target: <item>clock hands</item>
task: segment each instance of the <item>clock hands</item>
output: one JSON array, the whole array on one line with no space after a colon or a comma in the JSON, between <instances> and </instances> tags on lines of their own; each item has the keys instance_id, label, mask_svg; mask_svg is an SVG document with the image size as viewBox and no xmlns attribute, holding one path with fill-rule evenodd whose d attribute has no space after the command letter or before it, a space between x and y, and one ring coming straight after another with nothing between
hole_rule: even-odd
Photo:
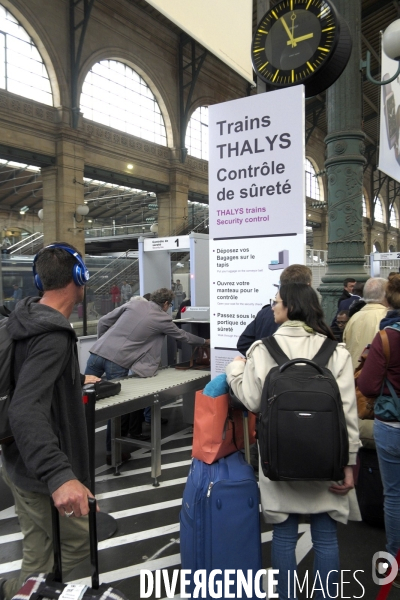
<instances>
[{"instance_id":1,"label":"clock hands","mask_svg":"<svg viewBox=\"0 0 400 600\"><path fill-rule=\"evenodd\" d=\"M306 34L295 38L293 34L296 15L294 12L291 16L292 25L291 26L291 31L283 16L281 19L283 26L289 38L286 44L292 47L292 48L296 47L297 43L311 38L315 35L312 33Z\"/></svg>"},{"instance_id":2,"label":"clock hands","mask_svg":"<svg viewBox=\"0 0 400 600\"><path fill-rule=\"evenodd\" d=\"M297 15L293 12L292 11L291 18L292 24L291 31L292 43L292 47L295 47L296 45L295 41L294 40L294 27L296 16Z\"/></svg>"},{"instance_id":3,"label":"clock hands","mask_svg":"<svg viewBox=\"0 0 400 600\"><path fill-rule=\"evenodd\" d=\"M286 22L282 16L281 20L284 27L289 37L288 45L291 44L293 48L294 46L295 48L296 44L294 41L294 39L292 34Z\"/></svg>"},{"instance_id":4,"label":"clock hands","mask_svg":"<svg viewBox=\"0 0 400 600\"><path fill-rule=\"evenodd\" d=\"M287 46L291 44L292 46L297 44L297 42L303 41L311 38L315 35L312 33L301 36L297 37L298 38L293 38L287 42Z\"/></svg>"}]
</instances>

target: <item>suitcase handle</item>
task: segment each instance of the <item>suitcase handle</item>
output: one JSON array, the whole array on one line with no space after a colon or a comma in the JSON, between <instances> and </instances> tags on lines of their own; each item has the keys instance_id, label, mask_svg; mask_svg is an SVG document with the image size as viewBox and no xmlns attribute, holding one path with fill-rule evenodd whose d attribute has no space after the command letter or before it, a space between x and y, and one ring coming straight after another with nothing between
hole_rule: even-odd
<instances>
[{"instance_id":1,"label":"suitcase handle","mask_svg":"<svg viewBox=\"0 0 400 600\"><path fill-rule=\"evenodd\" d=\"M97 502L95 498L88 498L89 510L89 529L90 551L90 557L92 572L91 576L92 582L92 588L96 590L99 589L98 547L97 536L97 525L96 516ZM51 498L50 498L52 510L53 549L54 555L53 575L52 579L57 582L62 583L61 543L60 534L60 515Z\"/></svg>"},{"instance_id":2,"label":"suitcase handle","mask_svg":"<svg viewBox=\"0 0 400 600\"><path fill-rule=\"evenodd\" d=\"M89 509L89 525L90 547L90 556L92 571L92 588L97 590L99 587L99 579L98 556L97 524L96 515L97 506L97 502L95 498L88 497Z\"/></svg>"},{"instance_id":3,"label":"suitcase handle","mask_svg":"<svg viewBox=\"0 0 400 600\"><path fill-rule=\"evenodd\" d=\"M304 363L313 367L317 370L318 370L321 375L325 374L324 373L321 367L311 360L303 358L298 358L300 359L294 359L290 360L284 364L279 368L280 372L282 372L289 367L298 364Z\"/></svg>"}]
</instances>

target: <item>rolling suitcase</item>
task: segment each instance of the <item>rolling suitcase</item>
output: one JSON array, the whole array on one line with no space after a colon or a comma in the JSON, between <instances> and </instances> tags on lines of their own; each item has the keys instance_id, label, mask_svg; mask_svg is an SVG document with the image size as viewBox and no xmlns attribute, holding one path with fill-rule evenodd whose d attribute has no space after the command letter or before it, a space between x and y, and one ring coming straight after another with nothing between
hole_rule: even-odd
<instances>
[{"instance_id":1,"label":"rolling suitcase","mask_svg":"<svg viewBox=\"0 0 400 600\"><path fill-rule=\"evenodd\" d=\"M53 548L54 550L54 563L53 572L47 575L42 573L37 575L33 575L27 579L22 587L12 600L57 600L63 594L62 598L78 598L84 600L127 600L126 596L119 591L106 584L99 585L98 555L97 542L96 517L96 501L89 497L89 524L90 546L90 555L92 570L92 587L69 584L62 583L61 550L59 519L59 513L52 503ZM81 590L79 594L79 587Z\"/></svg>"},{"instance_id":2,"label":"rolling suitcase","mask_svg":"<svg viewBox=\"0 0 400 600\"><path fill-rule=\"evenodd\" d=\"M231 590L236 589L237 570L241 570L246 578L248 569L252 570L253 577L261 568L261 542L259 500L259 491L253 468L245 461L242 453L238 451L209 465L197 459L193 459L183 496L182 508L180 514L180 534L181 568L191 570L190 585L185 589L193 591L194 583L192 578L194 571L205 569L208 575L213 569L220 569L222 573L220 579L223 583L225 570L230 569L235 570Z\"/></svg>"},{"instance_id":3,"label":"rolling suitcase","mask_svg":"<svg viewBox=\"0 0 400 600\"><path fill-rule=\"evenodd\" d=\"M384 527L384 512L383 505L384 501L383 490L383 486L381 478L376 450L363 447L359 449L358 456L358 477L356 487L356 492L360 510L363 521L373 526L380 527Z\"/></svg>"}]
</instances>

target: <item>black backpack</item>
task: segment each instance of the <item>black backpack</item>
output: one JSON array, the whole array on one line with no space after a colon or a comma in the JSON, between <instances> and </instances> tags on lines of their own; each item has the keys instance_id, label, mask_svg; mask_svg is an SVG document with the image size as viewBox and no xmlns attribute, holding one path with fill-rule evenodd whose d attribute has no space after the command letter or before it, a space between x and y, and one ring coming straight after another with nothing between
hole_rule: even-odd
<instances>
[{"instance_id":1,"label":"black backpack","mask_svg":"<svg viewBox=\"0 0 400 600\"><path fill-rule=\"evenodd\" d=\"M290 360L281 349L274 337L269 337L262 340L271 356L278 365L270 370L264 384L261 401L261 412L259 418L258 437L262 468L265 476L274 481L308 481L319 480L338 481L344 478L343 467L348 464L349 452L348 435L340 393L335 379L330 370L325 367L338 343L327 338L312 360L301 358Z\"/></svg>"},{"instance_id":2,"label":"black backpack","mask_svg":"<svg viewBox=\"0 0 400 600\"><path fill-rule=\"evenodd\" d=\"M9 423L8 414L8 410L12 395L15 385L13 369L14 355L14 342L10 337L6 326L10 312L6 307L0 307L0 444L5 444L11 442L13 438Z\"/></svg>"}]
</instances>

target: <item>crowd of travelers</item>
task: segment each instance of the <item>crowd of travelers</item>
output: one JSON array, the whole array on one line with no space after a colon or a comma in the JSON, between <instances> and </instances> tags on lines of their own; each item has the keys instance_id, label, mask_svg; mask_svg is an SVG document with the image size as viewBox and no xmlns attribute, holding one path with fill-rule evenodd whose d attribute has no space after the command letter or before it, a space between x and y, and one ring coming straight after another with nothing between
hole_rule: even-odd
<instances>
[{"instance_id":1,"label":"crowd of travelers","mask_svg":"<svg viewBox=\"0 0 400 600\"><path fill-rule=\"evenodd\" d=\"M163 339L167 336L195 345L209 345L210 340L195 336L177 327L170 315L175 292L163 287L143 297L132 297L132 288L126 281L113 294L114 309L98 321L98 338L91 350L85 375L80 375L76 347L76 335L69 321L74 306L82 301L85 285L89 278L83 259L75 248L65 243L53 243L42 250L34 257L33 272L39 296L20 299L15 295L16 307L7 320L7 331L14 344L13 374L15 386L8 413L14 439L2 447L2 475L12 492L23 538L23 558L20 573L14 578L0 579L0 600L10 600L30 573L51 572L53 556L49 496L60 513L63 563L65 576L89 554L87 515L90 492L87 438L81 393L83 383L128 376L152 377L159 369ZM395 558L400 548L400 275L392 272L387 279L376 277L363 282L346 278L331 327L326 323L317 293L313 288L311 270L303 265L292 265L283 270L274 299L261 310L240 336L237 345L240 354L226 368L227 381L235 395L252 412L259 413L264 382L269 373L277 364L262 340L272 335L287 359L313 359L328 338L336 343L326 366L333 375L340 393L349 445L348 458L343 466L343 479L338 481L271 481L259 467L259 483L263 518L273 527L272 550L272 567L279 570L278 593L282 600L289 597L287 573L295 573L298 526L302 519L309 518L315 558L314 567L325 584L314 598L335 597L340 569L337 524L361 519L355 491L354 475L358 452L365 435L376 447L384 490L384 510L388 552ZM375 419L368 422L368 433L358 417L354 377L359 358L369 344L369 352L357 385L364 395L375 399ZM143 441L143 411L125 416L122 433ZM383 348L381 330L387 331L389 358ZM177 281L174 298L182 298L182 285ZM107 462L111 451L109 434L107 440ZM398 575L393 585L400 587Z\"/></svg>"},{"instance_id":2,"label":"crowd of travelers","mask_svg":"<svg viewBox=\"0 0 400 600\"><path fill-rule=\"evenodd\" d=\"M400 548L400 273L391 273L387 279L379 277L370 278L364 283L351 278L344 279L342 294L338 301L336 313L330 327L324 322L322 310L316 293L311 287L312 272L302 265L291 265L282 272L279 289L274 300L260 311L253 322L249 324L238 340L237 348L246 358L238 356L226 369L228 381L234 393L248 409L256 413L260 411L263 386L269 372L276 364L262 341L263 337L273 335L288 358L313 358L325 338L336 339L339 343L327 366L335 377L340 390L349 438L349 458L343 481L334 483L318 481L270 481L259 468L259 478L262 510L265 520L273 525L272 554L272 567L279 570L278 583L279 599L291 598L286 574L296 571L296 548L299 519L310 514L311 533L315 556L314 569L321 577L323 589L316 592L316 598L334 597L338 582L334 576L339 572L339 554L337 538L337 522L345 523L349 520L362 520L354 491L354 470L357 471L357 454L361 443L376 448L384 491L384 514L388 553L396 559ZM374 420L358 420L354 378L354 371L365 348L371 346L363 369L357 381L358 387L365 396L375 399ZM378 332L383 329L387 331L390 358L387 362ZM394 587L400 587L400 574L393 581Z\"/></svg>"}]
</instances>

